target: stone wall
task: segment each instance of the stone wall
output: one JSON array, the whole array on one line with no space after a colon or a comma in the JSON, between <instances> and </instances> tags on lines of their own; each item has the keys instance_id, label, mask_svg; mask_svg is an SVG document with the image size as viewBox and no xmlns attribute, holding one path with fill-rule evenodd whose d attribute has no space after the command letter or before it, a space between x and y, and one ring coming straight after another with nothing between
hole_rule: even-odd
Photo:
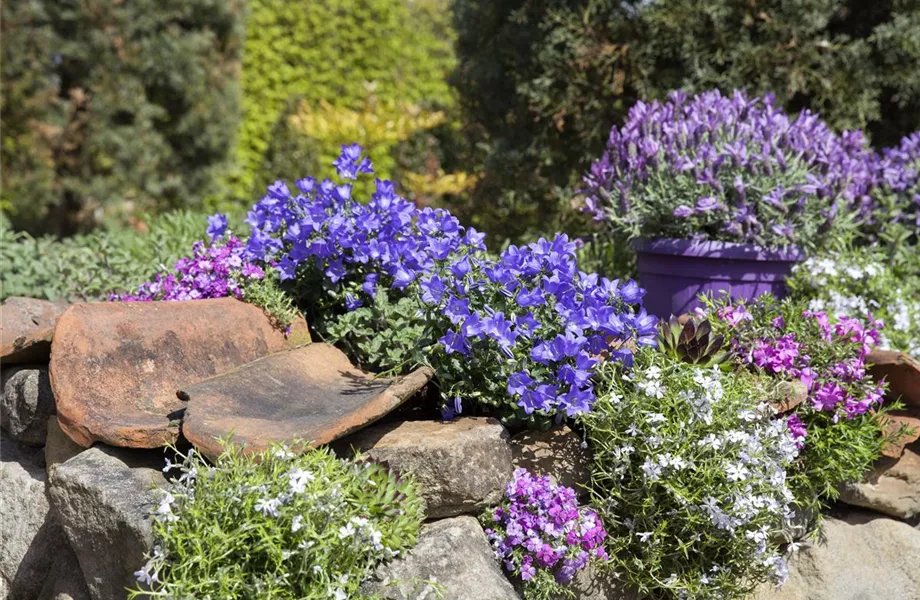
<instances>
[{"instance_id":1,"label":"stone wall","mask_svg":"<svg viewBox=\"0 0 920 600\"><path fill-rule=\"evenodd\" d=\"M415 549L381 568L363 587L386 598L415 599L433 596L432 581L448 600L520 599L520 591L503 573L475 516L498 501L515 468L521 466L578 489L588 482L590 458L579 437L567 427L512 435L493 419L466 417L450 422L420 420L419 413L402 409L423 391L431 375L422 371L398 380L371 380L345 363L335 349L322 344L292 344L253 324L254 314L225 304L193 303L201 322L217 319L222 331L198 332L163 307L129 308L163 313L125 314L118 304L74 309L56 331L53 315L60 307L36 301L16 300L2 307L0 440L0 600L116 600L124 597L152 544L150 514L157 501L157 488L165 487L163 441L188 442L182 434L187 408L224 400L231 408L238 392L257 404L260 418L281 414L274 408L281 398L287 406L295 389L306 397L293 419L288 412L262 434L274 439L324 439L343 457L359 450L417 478L422 489L428 519ZM827 522L824 542L805 543L791 566L790 581L781 592L762 587L757 600L920 599L920 440L881 461L866 482L843 487L842 499L860 509L841 504ZM573 585L579 600L636 598L612 576L590 570L579 573ZM105 412L88 404L104 394Z\"/></svg>"}]
</instances>

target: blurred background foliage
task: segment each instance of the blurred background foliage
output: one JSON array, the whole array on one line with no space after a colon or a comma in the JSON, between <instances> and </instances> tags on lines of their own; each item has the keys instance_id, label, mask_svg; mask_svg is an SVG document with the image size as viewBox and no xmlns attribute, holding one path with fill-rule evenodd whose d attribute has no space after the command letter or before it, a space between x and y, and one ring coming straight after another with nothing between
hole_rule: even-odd
<instances>
[{"instance_id":1,"label":"blurred background foliage","mask_svg":"<svg viewBox=\"0 0 920 600\"><path fill-rule=\"evenodd\" d=\"M495 248L563 230L586 239L582 254L596 268L615 275L628 268L621 253L596 241L591 221L579 213L579 179L590 160L601 153L609 131L638 99L661 98L672 89L743 88L754 94L773 92L788 111L811 107L837 129L865 128L876 146L889 145L920 126L920 0L315 0L5 0L2 5L0 108L2 123L2 293L98 297L150 274L196 234L177 223L204 223L199 214L220 209L239 219L274 179L326 174L342 142L366 144L379 175L399 181L401 193L420 203L447 207L463 221L489 233ZM157 233L172 231L176 246ZM56 279L74 279L71 291ZM88 272L82 280L68 264Z\"/></svg>"}]
</instances>

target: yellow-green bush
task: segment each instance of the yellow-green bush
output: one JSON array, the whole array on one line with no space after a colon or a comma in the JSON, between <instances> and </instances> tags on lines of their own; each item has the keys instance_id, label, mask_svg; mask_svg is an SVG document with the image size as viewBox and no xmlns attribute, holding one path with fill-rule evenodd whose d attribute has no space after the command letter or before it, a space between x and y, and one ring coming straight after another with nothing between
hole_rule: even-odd
<instances>
[{"instance_id":1,"label":"yellow-green bush","mask_svg":"<svg viewBox=\"0 0 920 600\"><path fill-rule=\"evenodd\" d=\"M447 2L437 0L250 0L250 15L243 57L243 120L237 150L238 168L233 182L237 197L245 198L283 173L268 172L278 159L272 146L287 137L283 143L291 145L290 132L283 132L291 117L298 117L310 127L292 130L310 148L300 145L301 161L321 162L343 142L357 141L370 145L380 141L355 135L348 127L317 127L320 121L343 115L359 126L371 96L379 109L378 122L401 118L409 107L424 107L429 116L454 103L446 79L454 64ZM376 150L375 165L383 175L388 175L384 148ZM303 164L303 175L309 165Z\"/></svg>"}]
</instances>

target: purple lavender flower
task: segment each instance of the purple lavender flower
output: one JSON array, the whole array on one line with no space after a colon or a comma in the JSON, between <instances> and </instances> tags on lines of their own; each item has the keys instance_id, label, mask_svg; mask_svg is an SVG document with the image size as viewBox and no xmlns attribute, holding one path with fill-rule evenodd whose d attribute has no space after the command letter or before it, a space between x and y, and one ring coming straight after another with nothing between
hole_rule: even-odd
<instances>
[{"instance_id":1,"label":"purple lavender flower","mask_svg":"<svg viewBox=\"0 0 920 600\"><path fill-rule=\"evenodd\" d=\"M225 232L228 226L228 221L226 215L220 214L216 214L207 218L208 225L206 233L212 241L217 238L222 236Z\"/></svg>"},{"instance_id":2,"label":"purple lavender flower","mask_svg":"<svg viewBox=\"0 0 920 600\"><path fill-rule=\"evenodd\" d=\"M805 110L792 118L775 106L773 97L750 98L738 90L728 97L715 90L691 97L679 91L672 93L666 102L636 103L623 126L611 130L605 151L584 176L587 210L630 236L715 239L773 246L794 243L808 248L816 245L817 233L833 227L838 210L861 211L875 177L875 156L859 132L834 133L815 115ZM698 199L687 198L689 189Z\"/></svg>"}]
</instances>

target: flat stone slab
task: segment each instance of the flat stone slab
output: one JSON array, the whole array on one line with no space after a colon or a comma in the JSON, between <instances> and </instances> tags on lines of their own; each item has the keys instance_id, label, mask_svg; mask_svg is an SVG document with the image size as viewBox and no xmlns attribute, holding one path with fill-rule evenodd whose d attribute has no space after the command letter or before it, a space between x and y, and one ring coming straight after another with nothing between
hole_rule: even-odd
<instances>
[{"instance_id":1,"label":"flat stone slab","mask_svg":"<svg viewBox=\"0 0 920 600\"><path fill-rule=\"evenodd\" d=\"M119 447L154 448L176 441L179 429L178 422L186 405L177 395L178 390L270 354L309 343L310 339L305 321L301 318L294 322L287 337L272 325L261 309L231 298L189 301L84 303L73 305L59 318L52 346L50 373L61 429L78 444L87 448L98 440Z\"/></svg>"},{"instance_id":2,"label":"flat stone slab","mask_svg":"<svg viewBox=\"0 0 920 600\"><path fill-rule=\"evenodd\" d=\"M63 302L52 302L46 300L22 297L10 297L0 306L0 362L6 364L48 361L52 339L56 321L69 305Z\"/></svg>"},{"instance_id":3,"label":"flat stone slab","mask_svg":"<svg viewBox=\"0 0 920 600\"><path fill-rule=\"evenodd\" d=\"M906 448L899 459L884 457L878 460L863 482L843 484L840 488L840 500L848 504L871 509L899 519L910 520L920 517L920 444L915 444Z\"/></svg>"},{"instance_id":4,"label":"flat stone slab","mask_svg":"<svg viewBox=\"0 0 920 600\"><path fill-rule=\"evenodd\" d=\"M869 370L875 379L885 378L889 385L888 396L892 398L901 398L905 404L920 407L920 362L902 352L877 350L868 354L866 361L872 364Z\"/></svg>"},{"instance_id":5,"label":"flat stone slab","mask_svg":"<svg viewBox=\"0 0 920 600\"><path fill-rule=\"evenodd\" d=\"M326 444L377 420L399 406L422 389L434 375L430 368L419 368L403 378L375 378L355 368L341 351L328 344L317 343L290 351L269 356L208 380L183 388L181 393L189 400L183 423L183 433L206 457L215 458L222 450L219 439L232 434L233 442L244 446L246 452L258 452L275 443L299 440L315 446Z\"/></svg>"},{"instance_id":6,"label":"flat stone slab","mask_svg":"<svg viewBox=\"0 0 920 600\"><path fill-rule=\"evenodd\" d=\"M430 421L408 421L400 423L385 423L366 428L334 445L339 455L351 456L356 450L372 459L386 463L398 472L411 474L418 484L422 496L426 503L426 515L430 520L466 514L479 514L487 507L500 503L505 486L513 477L512 452L508 433L498 420L484 417L462 417L450 422Z\"/></svg>"}]
</instances>

